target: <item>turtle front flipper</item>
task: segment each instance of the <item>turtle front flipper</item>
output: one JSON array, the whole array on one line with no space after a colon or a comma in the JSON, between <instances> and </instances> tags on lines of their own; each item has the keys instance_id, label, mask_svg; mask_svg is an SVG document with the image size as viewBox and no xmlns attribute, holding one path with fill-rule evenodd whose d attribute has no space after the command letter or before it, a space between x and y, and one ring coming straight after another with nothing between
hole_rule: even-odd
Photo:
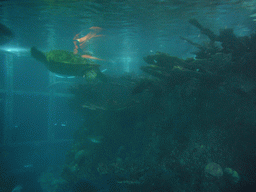
<instances>
[{"instance_id":1,"label":"turtle front flipper","mask_svg":"<svg viewBox=\"0 0 256 192\"><path fill-rule=\"evenodd\" d=\"M88 70L87 68L86 70L81 73L83 73L83 77L86 78L87 81L91 82L95 80L96 79L97 79L103 82L107 82L108 80L106 75L101 72L99 68L93 68Z\"/></svg>"}]
</instances>

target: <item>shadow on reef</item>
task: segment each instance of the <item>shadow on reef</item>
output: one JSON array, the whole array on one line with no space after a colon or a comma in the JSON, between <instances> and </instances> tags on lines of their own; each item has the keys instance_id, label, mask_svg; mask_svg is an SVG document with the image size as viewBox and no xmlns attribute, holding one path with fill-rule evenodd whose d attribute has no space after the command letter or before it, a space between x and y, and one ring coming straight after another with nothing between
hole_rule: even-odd
<instances>
[{"instance_id":1,"label":"shadow on reef","mask_svg":"<svg viewBox=\"0 0 256 192\"><path fill-rule=\"evenodd\" d=\"M248 37L236 37L231 29L222 30L219 35L215 35L210 29L205 28L194 19L189 22L196 27L204 34L209 37L210 42L203 45L197 44L183 37L181 37L199 49L195 58L190 58L185 60L159 52L144 58L147 65L140 67L147 75L137 76L128 75L117 78L108 77L108 82L100 81L71 86L70 91L74 96L70 101L71 107L85 118L85 123L74 132L74 143L66 155L66 162L61 173L61 178L49 177L50 173L46 173L42 180L45 186L50 186L57 191L61 191L61 189L70 188L81 181L88 185L97 183L101 177L111 175L117 184L122 184L127 191L150 192L156 191L169 192L193 191L221 192L245 187L254 180L255 174L250 172L254 165L253 161L256 147L255 148L256 85L254 72L256 68L253 63L256 51L255 46L255 34ZM217 46L216 42L220 42L221 46Z\"/></svg>"}]
</instances>

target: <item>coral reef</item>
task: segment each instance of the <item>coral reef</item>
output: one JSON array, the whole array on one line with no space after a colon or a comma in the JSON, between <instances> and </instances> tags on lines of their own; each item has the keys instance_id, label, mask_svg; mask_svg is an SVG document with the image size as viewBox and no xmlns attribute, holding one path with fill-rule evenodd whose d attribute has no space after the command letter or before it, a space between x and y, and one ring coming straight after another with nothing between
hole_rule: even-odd
<instances>
[{"instance_id":1,"label":"coral reef","mask_svg":"<svg viewBox=\"0 0 256 192\"><path fill-rule=\"evenodd\" d=\"M234 33L233 29L227 28L229 29L221 29L219 35L215 35L210 29L205 28L195 19L191 19L189 22L200 30L204 34L210 39L210 43L204 44L208 46L202 46L195 43L182 37L182 39L186 40L193 45L200 49L196 54L196 58L201 59L210 59L208 58L217 53L231 54L233 65L229 70L233 72L243 74L251 78L255 79L255 75L256 69L254 62L256 58L256 34L254 33L249 36L237 37ZM216 42L220 42L221 47L216 46Z\"/></svg>"},{"instance_id":2,"label":"coral reef","mask_svg":"<svg viewBox=\"0 0 256 192\"><path fill-rule=\"evenodd\" d=\"M241 177L251 170L248 162L247 167L243 166L248 154L255 154L256 83L251 71L255 69L248 66L254 57L254 48L245 51L242 46L251 47L255 38L236 38L231 31L226 30L217 35L202 26L195 20L189 21L208 36L211 41L206 47L195 44L199 49L196 59L190 58L185 60L159 52L144 58L147 65L140 67L147 75L132 78L128 76L116 78L111 78L106 82L88 83L71 86L70 91L74 96L70 101L70 106L85 118L84 124L75 131L73 147L67 152L65 164L60 177L65 181L59 188L72 185L82 179L89 179L96 181L105 175L111 174L117 183L125 186L128 191L157 191L170 192L195 191L220 192L238 185L242 181ZM222 47L212 47L216 41L222 42ZM246 54L236 55L237 48Z\"/></svg>"},{"instance_id":3,"label":"coral reef","mask_svg":"<svg viewBox=\"0 0 256 192\"><path fill-rule=\"evenodd\" d=\"M219 177L223 176L223 171L220 165L217 164L212 162L212 163L207 164L205 168L205 173L209 174L215 177Z\"/></svg>"}]
</instances>

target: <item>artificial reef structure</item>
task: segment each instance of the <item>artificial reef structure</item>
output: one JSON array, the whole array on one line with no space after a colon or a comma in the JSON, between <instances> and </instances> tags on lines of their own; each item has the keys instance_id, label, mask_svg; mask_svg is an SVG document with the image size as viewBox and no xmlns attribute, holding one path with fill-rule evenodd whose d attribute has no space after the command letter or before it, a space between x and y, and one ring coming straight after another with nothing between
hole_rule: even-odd
<instances>
[{"instance_id":1,"label":"artificial reef structure","mask_svg":"<svg viewBox=\"0 0 256 192\"><path fill-rule=\"evenodd\" d=\"M254 60L256 52L254 48L255 34L248 37L236 37L231 29L222 30L219 35L215 35L210 29L204 28L194 19L189 21L211 40L203 46L181 37L199 49L195 58L182 59L160 52L144 57L145 65L140 68L146 73L140 76L131 74L116 78L109 77L107 82L88 83L71 86L70 91L74 96L70 101L70 106L87 120L74 132L74 142L66 157L66 163L63 167L60 176L44 183L44 186L54 185L54 192L70 188L73 184L84 178L96 181L105 175L111 175L117 183L123 186L126 191L159 192L203 191L212 192L232 191L234 188L243 190L247 183L253 181L255 173L255 145L256 115L256 85L254 72L255 68ZM42 177L42 182L46 181L46 177ZM245 175L247 180L242 179Z\"/></svg>"},{"instance_id":2,"label":"artificial reef structure","mask_svg":"<svg viewBox=\"0 0 256 192\"><path fill-rule=\"evenodd\" d=\"M219 86L225 79L235 75L239 75L250 78L251 80L255 80L256 67L255 63L256 57L256 33L249 36L238 37L234 34L233 29L225 29L221 30L219 35L214 34L210 29L203 27L195 18L188 21L200 30L202 34L206 35L210 40L210 41L201 45L181 36L181 38L199 49L195 54L195 58L188 58L184 60L165 53L158 52L155 54L144 57L144 61L149 65L145 66L141 66L141 70L164 81L164 83L168 83L168 87L172 87L176 85L180 85L194 78L201 82L202 85L209 87Z\"/></svg>"}]
</instances>

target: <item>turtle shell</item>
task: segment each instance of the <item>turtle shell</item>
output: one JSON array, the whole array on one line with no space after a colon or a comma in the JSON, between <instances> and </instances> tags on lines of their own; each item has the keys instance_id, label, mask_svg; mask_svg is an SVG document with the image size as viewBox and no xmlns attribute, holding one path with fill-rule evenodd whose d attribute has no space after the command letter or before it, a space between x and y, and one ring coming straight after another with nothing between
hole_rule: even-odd
<instances>
[{"instance_id":1,"label":"turtle shell","mask_svg":"<svg viewBox=\"0 0 256 192\"><path fill-rule=\"evenodd\" d=\"M71 76L80 76L85 77L89 80L91 80L97 77L97 76L101 77L104 75L100 72L99 67L101 66L87 59L83 58L82 58L78 55L76 55L71 52L63 50L53 50L49 52L44 53L40 51L37 48L33 47L31 49L31 55L36 59L41 62L45 65L47 69L54 73Z\"/></svg>"}]
</instances>

